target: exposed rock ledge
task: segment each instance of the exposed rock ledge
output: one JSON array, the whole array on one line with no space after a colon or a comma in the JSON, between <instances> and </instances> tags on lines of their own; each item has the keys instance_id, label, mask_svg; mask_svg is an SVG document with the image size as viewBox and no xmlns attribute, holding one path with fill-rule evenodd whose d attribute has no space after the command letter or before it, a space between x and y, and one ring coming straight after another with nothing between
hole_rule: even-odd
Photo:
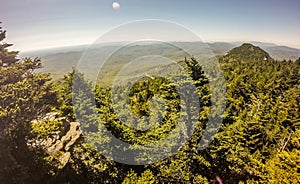
<instances>
[{"instance_id":1,"label":"exposed rock ledge","mask_svg":"<svg viewBox=\"0 0 300 184\"><path fill-rule=\"evenodd\" d=\"M58 117L58 113L54 112L50 113L48 113L45 117L39 120L33 120L36 121L49 120L54 121L52 120L57 120L63 123L63 130L55 132L49 138L45 139L34 139L29 141L28 144L31 148L41 148L48 154L54 158L59 164L59 168L63 168L68 162L70 158L71 155L70 150L75 143L82 137L82 133L79 127L79 123L77 122L71 122L67 121L64 117L60 118Z\"/></svg>"}]
</instances>

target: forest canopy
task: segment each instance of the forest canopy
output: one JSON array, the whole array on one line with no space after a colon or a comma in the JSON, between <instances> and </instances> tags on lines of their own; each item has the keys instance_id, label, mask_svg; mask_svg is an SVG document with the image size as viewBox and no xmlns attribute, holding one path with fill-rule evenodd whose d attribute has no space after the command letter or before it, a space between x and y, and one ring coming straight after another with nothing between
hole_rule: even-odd
<instances>
[{"instance_id":1,"label":"forest canopy","mask_svg":"<svg viewBox=\"0 0 300 184\"><path fill-rule=\"evenodd\" d=\"M217 183L219 179L226 183L297 183L300 179L300 67L299 61L279 61L272 59L268 53L250 44L245 44L226 53L218 58L226 81L226 108L221 126L213 140L206 149L197 149L207 124L211 105L211 93L208 80L196 58L188 58L178 62L187 70L187 75L181 79L181 85L190 82L194 84L199 98L180 97L174 83L169 80L156 76L146 77L133 84L129 92L120 86L116 89L121 93L128 93L130 108L120 112L125 116L131 111L136 117L145 118L154 113L148 124L157 124L156 128L146 131L133 129L121 121L112 108L112 89L101 85L94 85L86 79L84 75L74 70L66 75L62 80L54 81L50 78L50 74L45 74L34 72L42 66L39 58L19 58L17 51L9 51L11 44L5 43L6 32L0 28L0 164L0 183L164 183ZM145 165L132 165L120 163L104 156L105 154L97 151L97 144L105 145L111 143L112 139L105 139L105 130L110 130L117 138L133 145L123 150L124 154L129 153L139 145L146 145L163 139L172 131L176 130L175 123L181 115L187 120L194 119L194 129L189 140L183 143L176 153L160 161ZM174 143L184 137L190 125L186 126L179 130L178 136L171 137L170 141L158 148L162 152L173 149ZM199 101L202 109L197 117L192 116L194 109L189 107L183 100ZM162 112L151 112L151 105L156 106L165 105ZM151 99L159 95L165 102L157 101L151 104ZM83 130L90 133L93 139L89 140L82 134ZM140 122L133 118L128 122L138 127ZM116 152L118 148L106 150L107 154ZM189 109L184 115L180 114L182 109ZM164 117L162 122L155 122L160 117ZM143 163L143 158L136 158L138 162ZM80 99L81 103L73 103L75 99ZM145 158L153 158L157 155L149 155ZM94 100L95 106L88 105ZM78 86L74 89L74 80Z\"/></svg>"}]
</instances>

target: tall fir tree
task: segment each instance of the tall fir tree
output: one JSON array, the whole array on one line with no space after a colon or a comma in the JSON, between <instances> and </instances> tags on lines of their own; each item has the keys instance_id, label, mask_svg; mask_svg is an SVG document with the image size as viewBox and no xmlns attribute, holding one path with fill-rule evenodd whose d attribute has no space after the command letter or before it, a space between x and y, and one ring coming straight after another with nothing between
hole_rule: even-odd
<instances>
[{"instance_id":1,"label":"tall fir tree","mask_svg":"<svg viewBox=\"0 0 300 184\"><path fill-rule=\"evenodd\" d=\"M42 165L38 160L33 152L30 151L27 145L27 141L31 134L31 121L47 113L56 103L56 93L53 88L48 74L44 74L34 73L35 70L41 67L41 60L37 58L33 59L27 58L19 60L17 51L9 51L8 48L13 45L4 42L6 35L6 31L4 31L0 28L0 103L0 161L1 165L0 172L0 183L38 183L48 174L42 173Z\"/></svg>"}]
</instances>

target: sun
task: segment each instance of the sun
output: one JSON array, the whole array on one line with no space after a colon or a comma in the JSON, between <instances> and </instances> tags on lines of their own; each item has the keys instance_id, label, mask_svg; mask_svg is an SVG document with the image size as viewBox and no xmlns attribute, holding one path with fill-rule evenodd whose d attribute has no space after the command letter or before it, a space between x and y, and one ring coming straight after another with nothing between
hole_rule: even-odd
<instances>
[{"instance_id":1,"label":"sun","mask_svg":"<svg viewBox=\"0 0 300 184\"><path fill-rule=\"evenodd\" d=\"M116 9L120 9L121 6L120 5L118 2L113 2L112 6L114 8L112 9L118 10Z\"/></svg>"}]
</instances>

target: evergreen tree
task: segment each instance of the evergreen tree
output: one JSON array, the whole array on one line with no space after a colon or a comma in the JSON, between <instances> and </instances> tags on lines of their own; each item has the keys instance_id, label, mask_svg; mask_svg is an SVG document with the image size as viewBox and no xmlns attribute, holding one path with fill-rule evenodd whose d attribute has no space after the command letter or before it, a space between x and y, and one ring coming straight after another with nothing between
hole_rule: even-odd
<instances>
[{"instance_id":1,"label":"evergreen tree","mask_svg":"<svg viewBox=\"0 0 300 184\"><path fill-rule=\"evenodd\" d=\"M0 142L1 140L0 159L1 164L0 173L0 182L3 183L31 183L38 182L45 177L46 173L39 172L43 170L42 165L37 158L35 154L30 151L27 145L27 141L31 134L31 121L41 116L50 111L51 107L56 106L56 93L53 88L48 74L44 74L34 73L34 70L40 68L41 62L39 58L33 59L27 58L20 60L17 56L18 52L14 51L8 51L8 48L13 44L8 44L4 42L6 32L0 28L0 102Z\"/></svg>"}]
</instances>

